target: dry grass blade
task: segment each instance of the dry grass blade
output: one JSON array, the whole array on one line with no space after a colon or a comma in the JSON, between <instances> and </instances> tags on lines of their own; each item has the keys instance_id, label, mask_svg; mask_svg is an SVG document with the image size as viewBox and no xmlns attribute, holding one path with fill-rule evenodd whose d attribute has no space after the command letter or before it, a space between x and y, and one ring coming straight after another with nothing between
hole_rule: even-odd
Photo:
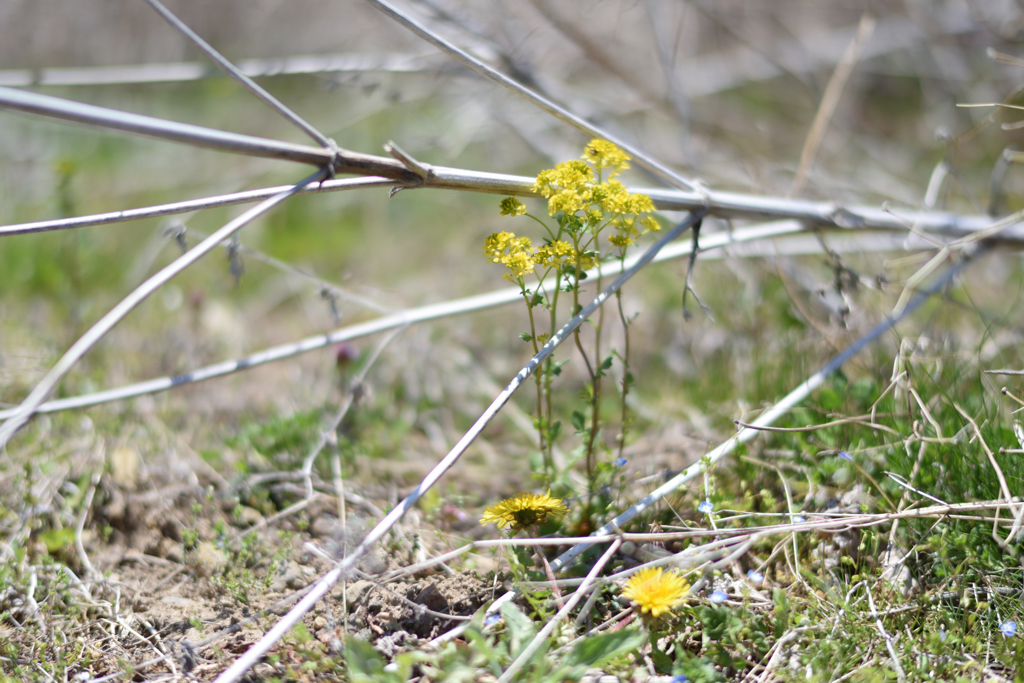
<instances>
[{"instance_id":1,"label":"dry grass blade","mask_svg":"<svg viewBox=\"0 0 1024 683\"><path fill-rule=\"evenodd\" d=\"M802 149L799 165L788 196L794 196L800 194L806 183L808 171L813 163L847 81L857 62L865 44L869 39L875 28L876 20L872 15L866 14L861 18L856 34L833 73L830 79Z\"/></svg>"}]
</instances>

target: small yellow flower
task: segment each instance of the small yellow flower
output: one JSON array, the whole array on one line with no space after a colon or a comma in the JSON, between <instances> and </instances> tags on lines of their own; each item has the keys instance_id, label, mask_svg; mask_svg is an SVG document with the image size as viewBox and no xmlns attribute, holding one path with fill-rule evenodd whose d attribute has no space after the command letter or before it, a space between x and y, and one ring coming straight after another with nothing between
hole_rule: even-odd
<instances>
[{"instance_id":1,"label":"small yellow flower","mask_svg":"<svg viewBox=\"0 0 1024 683\"><path fill-rule=\"evenodd\" d=\"M501 201L500 206L501 210L500 215L516 216L524 214L526 212L526 208L516 197L507 197Z\"/></svg>"},{"instance_id":2,"label":"small yellow flower","mask_svg":"<svg viewBox=\"0 0 1024 683\"><path fill-rule=\"evenodd\" d=\"M597 264L596 259L592 253L582 252L577 252L580 267L581 271L588 271L594 268Z\"/></svg>"},{"instance_id":3,"label":"small yellow flower","mask_svg":"<svg viewBox=\"0 0 1024 683\"><path fill-rule=\"evenodd\" d=\"M586 146L584 154L581 158L593 165L599 172L608 167L613 170L609 177L614 177L619 171L630 169L629 161L630 157L622 150L612 143L601 139L594 139Z\"/></svg>"},{"instance_id":4,"label":"small yellow flower","mask_svg":"<svg viewBox=\"0 0 1024 683\"><path fill-rule=\"evenodd\" d=\"M627 247L632 243L632 239L628 236L624 234L612 234L608 236L608 242L614 246L622 248Z\"/></svg>"},{"instance_id":5,"label":"small yellow flower","mask_svg":"<svg viewBox=\"0 0 1024 683\"><path fill-rule=\"evenodd\" d=\"M549 491L545 494L522 493L487 508L480 522L483 526L495 522L499 528L511 527L513 535L527 528L537 526L545 522L549 515L563 515L568 511L563 500L551 497Z\"/></svg>"},{"instance_id":6,"label":"small yellow flower","mask_svg":"<svg viewBox=\"0 0 1024 683\"><path fill-rule=\"evenodd\" d=\"M535 265L531 242L528 237L516 237L514 233L503 231L492 235L485 239L483 250L485 257L489 262L503 264L509 270L503 277L513 283L522 284L521 279L527 274L534 272Z\"/></svg>"},{"instance_id":7,"label":"small yellow flower","mask_svg":"<svg viewBox=\"0 0 1024 683\"><path fill-rule=\"evenodd\" d=\"M674 572L666 572L660 567L643 569L629 578L621 594L638 606L643 614L650 613L652 617L657 618L676 607L684 601L689 591L689 584L686 579Z\"/></svg>"},{"instance_id":8,"label":"small yellow flower","mask_svg":"<svg viewBox=\"0 0 1024 683\"><path fill-rule=\"evenodd\" d=\"M558 240L539 248L533 257L534 262L544 267L556 267L561 265L563 261L573 257L574 253L572 245L563 240Z\"/></svg>"},{"instance_id":9,"label":"small yellow flower","mask_svg":"<svg viewBox=\"0 0 1024 683\"><path fill-rule=\"evenodd\" d=\"M520 250L505 257L502 262L507 267L508 271L503 277L513 283L517 283L526 275L534 272L535 266L532 255L528 251Z\"/></svg>"},{"instance_id":10,"label":"small yellow flower","mask_svg":"<svg viewBox=\"0 0 1024 683\"><path fill-rule=\"evenodd\" d=\"M558 192L549 198L549 215L554 215L561 211L570 214L582 209L586 206L584 200L576 190L565 189Z\"/></svg>"},{"instance_id":11,"label":"small yellow flower","mask_svg":"<svg viewBox=\"0 0 1024 683\"><path fill-rule=\"evenodd\" d=\"M626 205L627 211L623 212L637 214L649 212L654 210L654 206L650 197L645 194L630 194Z\"/></svg>"},{"instance_id":12,"label":"small yellow flower","mask_svg":"<svg viewBox=\"0 0 1024 683\"><path fill-rule=\"evenodd\" d=\"M640 220L640 224L647 228L648 231L659 231L661 227L660 223L652 216L646 216Z\"/></svg>"}]
</instances>

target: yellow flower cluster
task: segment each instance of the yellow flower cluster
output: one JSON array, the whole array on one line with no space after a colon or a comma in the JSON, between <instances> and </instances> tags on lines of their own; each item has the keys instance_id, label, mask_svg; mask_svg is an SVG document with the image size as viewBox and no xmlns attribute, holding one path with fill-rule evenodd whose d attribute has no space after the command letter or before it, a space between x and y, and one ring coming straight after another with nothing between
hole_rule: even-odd
<instances>
[{"instance_id":1,"label":"yellow flower cluster","mask_svg":"<svg viewBox=\"0 0 1024 683\"><path fill-rule=\"evenodd\" d=\"M534 272L535 262L529 237L523 237L517 238L512 232L500 232L493 234L486 239L483 248L484 253L489 262L504 264L508 270L504 277L512 282L520 282L525 275Z\"/></svg>"},{"instance_id":2,"label":"yellow flower cluster","mask_svg":"<svg viewBox=\"0 0 1024 683\"><path fill-rule=\"evenodd\" d=\"M540 172L532 189L548 199L549 215L564 214L573 216L590 227L599 226L607 215L614 230L608 238L610 244L623 250L645 232L660 229L660 225L649 213L655 210L649 195L630 193L614 176L629 167L629 156L615 145L596 138L588 144L581 159L568 161ZM553 241L533 252L528 237L518 238L511 232L499 232L488 237L484 245L484 254L490 262L505 265L508 270L504 276L509 281L522 285L524 276L533 272L538 265L544 268L561 268L564 264L579 265L584 272L596 266L595 252L578 252L569 242L562 240ZM517 216L526 213L526 208L516 197L507 197L500 202L501 215ZM600 182L606 172L608 178Z\"/></svg>"},{"instance_id":3,"label":"yellow flower cluster","mask_svg":"<svg viewBox=\"0 0 1024 683\"><path fill-rule=\"evenodd\" d=\"M546 521L549 515L561 516L569 510L561 499L551 497L549 491L543 494L522 493L487 508L480 522L483 526L495 522L500 529L508 527L512 528L513 535L527 528L538 526Z\"/></svg>"},{"instance_id":4,"label":"yellow flower cluster","mask_svg":"<svg viewBox=\"0 0 1024 683\"><path fill-rule=\"evenodd\" d=\"M623 215L637 215L655 210L652 201L648 195L630 194L614 176L629 167L629 156L615 145L604 140L595 139L588 144L581 160L571 160L558 165L553 169L544 170L537 177L533 189L548 200L549 216L562 212L572 214L582 210L589 222L598 222L605 213ZM608 179L603 182L595 182L602 177L604 169L609 169Z\"/></svg>"},{"instance_id":5,"label":"yellow flower cluster","mask_svg":"<svg viewBox=\"0 0 1024 683\"><path fill-rule=\"evenodd\" d=\"M628 155L614 144L600 139L593 139L586 147L582 158L591 164L599 172L606 168L611 169L610 179L621 171L630 168Z\"/></svg>"},{"instance_id":6,"label":"yellow flower cluster","mask_svg":"<svg viewBox=\"0 0 1024 683\"><path fill-rule=\"evenodd\" d=\"M522 284L521 279L526 275L532 273L537 265L546 268L559 268L564 264L575 264L578 256L582 271L590 270L596 265L596 261L592 255L585 253L577 255L576 251L570 243L563 240L553 241L534 251L529 237L517 237L512 232L498 232L486 238L483 248L484 254L489 262L505 265L508 271L503 277L513 283Z\"/></svg>"},{"instance_id":7,"label":"yellow flower cluster","mask_svg":"<svg viewBox=\"0 0 1024 683\"><path fill-rule=\"evenodd\" d=\"M666 572L660 567L653 568L649 567L638 572L628 579L621 595L640 608L642 614L650 613L652 617L657 618L676 607L684 601L689 591L689 584L685 578L672 571Z\"/></svg>"},{"instance_id":8,"label":"yellow flower cluster","mask_svg":"<svg viewBox=\"0 0 1024 683\"><path fill-rule=\"evenodd\" d=\"M516 197L507 197L501 201L500 206L501 210L500 215L505 215L512 216L521 215L526 212L526 208Z\"/></svg>"}]
</instances>

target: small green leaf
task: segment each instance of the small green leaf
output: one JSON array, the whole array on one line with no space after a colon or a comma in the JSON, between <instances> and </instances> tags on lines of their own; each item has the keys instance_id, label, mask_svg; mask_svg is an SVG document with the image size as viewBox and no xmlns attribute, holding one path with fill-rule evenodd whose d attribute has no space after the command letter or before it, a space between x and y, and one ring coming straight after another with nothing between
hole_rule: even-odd
<instances>
[{"instance_id":1,"label":"small green leaf","mask_svg":"<svg viewBox=\"0 0 1024 683\"><path fill-rule=\"evenodd\" d=\"M578 666L595 667L609 660L639 648L647 641L646 637L638 630L624 630L588 637L579 642L568 655L567 663L571 666Z\"/></svg>"},{"instance_id":2,"label":"small green leaf","mask_svg":"<svg viewBox=\"0 0 1024 683\"><path fill-rule=\"evenodd\" d=\"M355 683L370 683L374 681L387 680L384 670L385 663L382 657L371 644L357 638L349 637L345 645L346 654L345 659L348 666L349 679Z\"/></svg>"},{"instance_id":3,"label":"small green leaf","mask_svg":"<svg viewBox=\"0 0 1024 683\"><path fill-rule=\"evenodd\" d=\"M510 638L510 653L514 656L518 654L522 648L529 644L536 634L537 630L534 623L522 610L512 603L507 603L500 608L500 613L504 618Z\"/></svg>"},{"instance_id":4,"label":"small green leaf","mask_svg":"<svg viewBox=\"0 0 1024 683\"><path fill-rule=\"evenodd\" d=\"M574 429L578 432L582 432L585 428L585 424L586 420L584 415L578 411L573 411L572 416L572 422Z\"/></svg>"},{"instance_id":5,"label":"small green leaf","mask_svg":"<svg viewBox=\"0 0 1024 683\"><path fill-rule=\"evenodd\" d=\"M785 592L780 587L775 587L773 590L774 613L775 617L774 631L776 638L781 638L784 633L788 630L789 625L790 605L788 597Z\"/></svg>"},{"instance_id":6,"label":"small green leaf","mask_svg":"<svg viewBox=\"0 0 1024 683\"><path fill-rule=\"evenodd\" d=\"M74 542L75 530L67 527L62 529L52 529L40 534L39 538L47 548L48 553L52 554L58 552L67 546Z\"/></svg>"},{"instance_id":7,"label":"small green leaf","mask_svg":"<svg viewBox=\"0 0 1024 683\"><path fill-rule=\"evenodd\" d=\"M553 442L557 439L561 431L561 421L556 421L551 427L548 440Z\"/></svg>"},{"instance_id":8,"label":"small green leaf","mask_svg":"<svg viewBox=\"0 0 1024 683\"><path fill-rule=\"evenodd\" d=\"M520 339L527 342L531 341L533 339L532 335L529 334L524 332L519 335Z\"/></svg>"},{"instance_id":9,"label":"small green leaf","mask_svg":"<svg viewBox=\"0 0 1024 683\"><path fill-rule=\"evenodd\" d=\"M606 370L612 367L613 362L613 358L610 354L602 363L600 367L602 370Z\"/></svg>"}]
</instances>

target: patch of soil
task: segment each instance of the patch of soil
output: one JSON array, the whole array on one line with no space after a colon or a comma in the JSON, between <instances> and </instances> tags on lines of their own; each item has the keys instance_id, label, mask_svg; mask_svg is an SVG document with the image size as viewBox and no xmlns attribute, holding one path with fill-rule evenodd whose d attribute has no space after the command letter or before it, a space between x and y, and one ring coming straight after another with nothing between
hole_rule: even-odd
<instances>
[{"instance_id":1,"label":"patch of soil","mask_svg":"<svg viewBox=\"0 0 1024 683\"><path fill-rule=\"evenodd\" d=\"M137 681L164 673L186 673L201 680L214 677L230 660L250 647L293 606L303 589L331 569L332 563L324 557L337 556L360 541L374 521L352 513L344 527L337 521L335 505L322 496L268 525L265 520L276 511L239 504L238 498L220 498L198 485L174 486L145 493L127 493L104 476L98 487L92 515L82 534L85 551L95 571L93 598L117 601L117 619L121 625L88 672L95 676L117 672L128 661L137 667ZM307 631L319 642L337 651L344 630L372 643L386 656L441 634L461 623L445 615L468 616L505 590L471 572L409 576L382 581L383 572L407 566L411 549L397 542L368 554L355 575L337 585L301 620ZM139 666L161 655L170 655L161 663ZM321 547L323 555L309 551L309 546ZM277 674L261 666L264 675Z\"/></svg>"}]
</instances>

